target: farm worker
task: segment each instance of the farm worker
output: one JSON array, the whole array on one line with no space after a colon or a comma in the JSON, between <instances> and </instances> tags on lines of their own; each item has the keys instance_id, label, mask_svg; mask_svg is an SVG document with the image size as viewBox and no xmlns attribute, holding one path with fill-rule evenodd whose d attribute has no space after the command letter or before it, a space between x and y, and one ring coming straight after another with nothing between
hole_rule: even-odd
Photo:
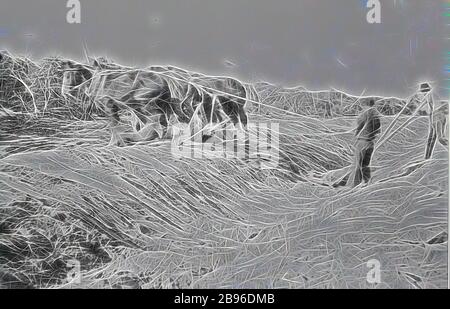
<instances>
[{"instance_id":1,"label":"farm worker","mask_svg":"<svg viewBox=\"0 0 450 309\"><path fill-rule=\"evenodd\" d=\"M358 117L356 131L355 135L357 140L355 150L355 159L354 170L349 180L352 186L354 187L360 184L363 180L367 183L370 179L371 175L370 165L373 151L374 151L374 141L381 128L380 115L375 107L375 103L372 98L369 102L369 107Z\"/></svg>"},{"instance_id":2,"label":"farm worker","mask_svg":"<svg viewBox=\"0 0 450 309\"><path fill-rule=\"evenodd\" d=\"M419 91L421 96L428 104L429 128L427 143L425 153L425 159L427 160L431 158L435 145L437 138L441 144L446 147L448 144L447 130L448 126L447 122L448 106L448 102L442 102L441 106L436 110L434 109L433 97L431 91L432 89L428 83L421 83Z\"/></svg>"},{"instance_id":3,"label":"farm worker","mask_svg":"<svg viewBox=\"0 0 450 309\"><path fill-rule=\"evenodd\" d=\"M433 111L433 113L430 117L430 122L429 131L426 150L425 155L425 159L430 159L433 153L435 145L437 139L441 145L447 148L448 144L448 102L443 101L439 108Z\"/></svg>"}]
</instances>

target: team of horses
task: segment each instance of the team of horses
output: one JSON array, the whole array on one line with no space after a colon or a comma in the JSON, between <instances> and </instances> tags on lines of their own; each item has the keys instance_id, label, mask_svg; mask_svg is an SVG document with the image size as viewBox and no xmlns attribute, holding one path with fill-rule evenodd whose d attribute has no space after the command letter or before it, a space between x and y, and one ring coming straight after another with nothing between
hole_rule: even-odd
<instances>
[{"instance_id":1,"label":"team of horses","mask_svg":"<svg viewBox=\"0 0 450 309\"><path fill-rule=\"evenodd\" d=\"M63 74L62 95L68 99L76 99L82 96L87 98L97 107L104 110L110 122L111 136L110 145L124 145L123 122L120 115L123 110L133 114L132 128L142 140L150 140L165 137L170 124L177 123L190 124L194 118L202 119L203 127L209 127L202 136L202 140L206 141L212 134L212 129L230 121L236 129L247 130L248 117L244 108L247 100L247 94L244 85L236 79L228 77L218 77L189 72L173 66L151 66L143 69L124 67L103 61L95 60L88 64L79 63L72 61L64 61L62 65Z\"/></svg>"}]
</instances>

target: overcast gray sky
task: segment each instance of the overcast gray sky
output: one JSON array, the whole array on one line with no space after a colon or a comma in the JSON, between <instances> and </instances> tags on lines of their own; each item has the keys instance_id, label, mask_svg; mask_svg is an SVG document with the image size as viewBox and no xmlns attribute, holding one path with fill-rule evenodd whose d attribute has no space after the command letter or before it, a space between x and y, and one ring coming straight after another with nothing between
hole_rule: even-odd
<instances>
[{"instance_id":1,"label":"overcast gray sky","mask_svg":"<svg viewBox=\"0 0 450 309\"><path fill-rule=\"evenodd\" d=\"M303 85L313 89L328 88L332 86L355 93L361 93L366 89L366 94L399 95L410 94L420 80L426 79L438 82L443 87L444 72L445 32L445 21L443 15L443 0L382 0L381 25L367 24L365 0L146 0L81 0L81 24L75 25L66 23L66 0L0 0L0 48L20 53L27 52L36 59L45 55L60 54L80 59L83 53L82 42L86 42L92 54L109 56L121 63L135 65L160 64L173 64L207 73L233 75L247 81L263 80L288 86Z\"/></svg>"}]
</instances>

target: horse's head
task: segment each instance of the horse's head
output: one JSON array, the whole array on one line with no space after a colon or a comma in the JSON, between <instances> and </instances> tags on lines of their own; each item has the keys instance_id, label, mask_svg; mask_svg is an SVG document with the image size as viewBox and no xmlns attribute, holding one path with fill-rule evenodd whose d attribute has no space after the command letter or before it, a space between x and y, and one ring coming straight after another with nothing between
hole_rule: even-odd
<instances>
[{"instance_id":1,"label":"horse's head","mask_svg":"<svg viewBox=\"0 0 450 309\"><path fill-rule=\"evenodd\" d=\"M114 63L113 61L105 57L98 57L96 58L90 58L90 64L94 69L99 71L102 70L113 70L120 69L123 67L119 65Z\"/></svg>"},{"instance_id":2,"label":"horse's head","mask_svg":"<svg viewBox=\"0 0 450 309\"><path fill-rule=\"evenodd\" d=\"M69 96L77 98L78 94L85 92L86 88L88 87L93 75L92 70L89 66L78 63L69 60L62 63L63 77L62 88L61 92L63 96L67 98Z\"/></svg>"}]
</instances>

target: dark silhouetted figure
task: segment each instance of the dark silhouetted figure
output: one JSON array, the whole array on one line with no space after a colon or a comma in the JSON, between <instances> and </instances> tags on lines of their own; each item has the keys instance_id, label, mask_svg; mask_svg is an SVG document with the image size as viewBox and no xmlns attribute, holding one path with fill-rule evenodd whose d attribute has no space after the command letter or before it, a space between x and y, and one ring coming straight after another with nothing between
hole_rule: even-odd
<instances>
[{"instance_id":1,"label":"dark silhouetted figure","mask_svg":"<svg viewBox=\"0 0 450 309\"><path fill-rule=\"evenodd\" d=\"M350 182L351 186L355 187L363 181L367 183L371 177L370 163L374 149L374 140L379 133L381 128L380 115L375 107L375 103L372 98L369 102L369 108L366 110L358 117L357 121L356 134L357 140L355 152L355 169L353 174L351 174Z\"/></svg>"},{"instance_id":2,"label":"dark silhouetted figure","mask_svg":"<svg viewBox=\"0 0 450 309\"><path fill-rule=\"evenodd\" d=\"M428 110L427 113L429 117L429 131L425 153L425 159L429 159L431 157L432 151L434 147L435 141L435 130L433 124L434 105L433 98L431 92L432 88L431 87L428 83L421 83L420 86L418 95L421 101L421 102L426 101L428 106Z\"/></svg>"},{"instance_id":3,"label":"dark silhouetted figure","mask_svg":"<svg viewBox=\"0 0 450 309\"><path fill-rule=\"evenodd\" d=\"M333 118L332 109L332 104L333 104L331 100L332 99L330 99L325 102L325 118Z\"/></svg>"},{"instance_id":4,"label":"dark silhouetted figure","mask_svg":"<svg viewBox=\"0 0 450 309\"><path fill-rule=\"evenodd\" d=\"M437 109L433 111L431 116L430 114L430 124L425 155L425 159L431 159L437 139L442 146L447 147L448 145L448 102L442 102L441 106ZM429 100L432 101L431 97Z\"/></svg>"},{"instance_id":5,"label":"dark silhouetted figure","mask_svg":"<svg viewBox=\"0 0 450 309\"><path fill-rule=\"evenodd\" d=\"M448 102L443 102L439 108L435 110L434 105L431 86L427 83L421 83L419 91L423 101L425 99L428 105L428 109L427 113L429 117L429 129L426 148L425 153L425 159L427 160L431 158L435 147L436 141L437 139L445 147L447 147L448 143L447 131L448 127L447 119L448 111Z\"/></svg>"}]
</instances>

